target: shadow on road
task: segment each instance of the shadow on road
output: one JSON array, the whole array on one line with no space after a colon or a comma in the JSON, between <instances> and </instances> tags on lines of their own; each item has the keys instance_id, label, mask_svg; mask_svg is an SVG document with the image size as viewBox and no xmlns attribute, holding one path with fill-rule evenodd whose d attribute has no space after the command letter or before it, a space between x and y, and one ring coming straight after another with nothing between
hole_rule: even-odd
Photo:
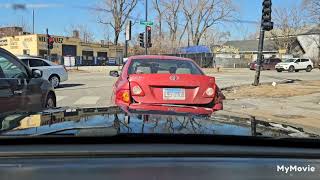
<instances>
[{"instance_id":1,"label":"shadow on road","mask_svg":"<svg viewBox=\"0 0 320 180\"><path fill-rule=\"evenodd\" d=\"M82 86L86 84L60 84L58 88L56 89L67 88L71 87Z\"/></svg>"}]
</instances>

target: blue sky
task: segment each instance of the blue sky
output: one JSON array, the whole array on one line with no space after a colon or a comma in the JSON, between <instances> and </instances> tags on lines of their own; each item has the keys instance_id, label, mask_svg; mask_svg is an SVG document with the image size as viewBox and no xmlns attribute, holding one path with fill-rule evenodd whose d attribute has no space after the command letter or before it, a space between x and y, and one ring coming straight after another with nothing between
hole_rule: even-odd
<instances>
[{"instance_id":1,"label":"blue sky","mask_svg":"<svg viewBox=\"0 0 320 180\"><path fill-rule=\"evenodd\" d=\"M108 34L105 27L97 23L97 14L94 12L80 7L83 6L89 6L93 7L102 2L99 0L53 0L49 1L41 0L0 0L0 9L1 7L0 16L0 26L6 26L14 24L21 24L22 21L28 24L29 29L32 30L32 9L28 9L24 11L20 10L14 10L10 8L5 8L5 4L12 3L41 4L52 4L52 6L45 8L35 8L35 33L45 33L45 29L48 27L51 34L63 35L67 32L64 30L72 25L85 24L94 34L96 40L102 39ZM260 19L262 6L262 0L233 0L239 12L239 19L254 21L258 21ZM252 32L256 31L256 25L252 24L242 24L226 23L222 25L218 25L217 28L224 31L230 31L232 39L240 39L244 36ZM299 4L303 0L273 0L273 7L285 7L289 8ZM137 12L140 12L141 17L144 17L144 13L143 2L145 1L139 0L140 5L137 8ZM135 25L133 29L137 32L142 31L143 27L139 25ZM150 13L150 19L153 19L153 13ZM149 0L149 7L151 7L151 0ZM112 33L110 29L110 35L112 38Z\"/></svg>"}]
</instances>

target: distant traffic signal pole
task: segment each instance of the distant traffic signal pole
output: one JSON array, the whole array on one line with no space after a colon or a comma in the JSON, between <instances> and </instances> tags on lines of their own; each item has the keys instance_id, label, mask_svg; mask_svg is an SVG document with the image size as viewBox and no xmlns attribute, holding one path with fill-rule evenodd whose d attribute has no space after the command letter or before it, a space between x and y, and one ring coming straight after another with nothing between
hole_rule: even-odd
<instances>
[{"instance_id":1,"label":"distant traffic signal pole","mask_svg":"<svg viewBox=\"0 0 320 180\"><path fill-rule=\"evenodd\" d=\"M147 31L147 36L146 34L147 38L146 45L149 49L150 48L152 47L151 38L151 26L146 26L147 28L146 27Z\"/></svg>"},{"instance_id":2,"label":"distant traffic signal pole","mask_svg":"<svg viewBox=\"0 0 320 180\"><path fill-rule=\"evenodd\" d=\"M262 16L260 30L259 42L258 47L258 56L256 64L256 72L254 81L253 85L256 86L260 85L259 84L260 78L261 65L263 52L264 36L265 31L269 31L273 29L273 22L271 22L271 7L272 3L271 0L264 0L262 6L263 4Z\"/></svg>"},{"instance_id":3,"label":"distant traffic signal pole","mask_svg":"<svg viewBox=\"0 0 320 180\"><path fill-rule=\"evenodd\" d=\"M54 39L50 36L48 32L48 28L46 28L46 33L47 47L47 59L50 61L51 60L50 55L50 50L53 49Z\"/></svg>"},{"instance_id":4,"label":"distant traffic signal pole","mask_svg":"<svg viewBox=\"0 0 320 180\"><path fill-rule=\"evenodd\" d=\"M49 36L50 38L49 33L48 27L46 30L47 34L47 58L49 62L50 60L50 54L49 41Z\"/></svg>"},{"instance_id":5,"label":"distant traffic signal pole","mask_svg":"<svg viewBox=\"0 0 320 180\"><path fill-rule=\"evenodd\" d=\"M147 4L148 0L145 0L145 19L146 23L148 20L147 15L148 17L148 2ZM143 42L147 43L147 37L148 39L147 34L147 26L145 26L145 41ZM145 55L149 54L148 53L148 47L145 43Z\"/></svg>"}]
</instances>

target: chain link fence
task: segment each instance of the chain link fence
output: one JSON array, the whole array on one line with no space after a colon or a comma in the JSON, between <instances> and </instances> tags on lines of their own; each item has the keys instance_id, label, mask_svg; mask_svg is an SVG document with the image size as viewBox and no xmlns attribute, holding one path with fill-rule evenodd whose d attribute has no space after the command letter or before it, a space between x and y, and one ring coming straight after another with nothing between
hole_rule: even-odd
<instances>
[{"instance_id":1,"label":"chain link fence","mask_svg":"<svg viewBox=\"0 0 320 180\"><path fill-rule=\"evenodd\" d=\"M56 56L51 56L50 59L50 61L54 62L54 63L63 65L72 66L116 66L122 63L122 59L120 57L116 58L108 57L104 57L86 56L76 56L72 57ZM47 57L45 57L43 58L47 59Z\"/></svg>"},{"instance_id":2,"label":"chain link fence","mask_svg":"<svg viewBox=\"0 0 320 180\"><path fill-rule=\"evenodd\" d=\"M191 54L165 54L167 55L180 57L189 58L193 60L202 68L212 68L216 67L233 68L247 68L250 61L251 60L239 58L227 58L215 57L213 53L193 53Z\"/></svg>"}]
</instances>

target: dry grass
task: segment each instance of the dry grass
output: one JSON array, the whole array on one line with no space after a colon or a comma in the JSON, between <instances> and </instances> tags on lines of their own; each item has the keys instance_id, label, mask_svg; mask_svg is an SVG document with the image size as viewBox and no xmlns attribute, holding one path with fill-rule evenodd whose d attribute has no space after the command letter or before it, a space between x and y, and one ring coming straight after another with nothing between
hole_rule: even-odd
<instances>
[{"instance_id":1,"label":"dry grass","mask_svg":"<svg viewBox=\"0 0 320 180\"><path fill-rule=\"evenodd\" d=\"M291 84L278 84L275 86L271 86L273 85L269 84L258 86L246 86L236 87L229 90L224 91L224 93L227 99L234 99L249 98L256 97L263 98L261 97L272 98L284 97L301 96L320 92L320 81L304 81L300 82Z\"/></svg>"}]
</instances>

